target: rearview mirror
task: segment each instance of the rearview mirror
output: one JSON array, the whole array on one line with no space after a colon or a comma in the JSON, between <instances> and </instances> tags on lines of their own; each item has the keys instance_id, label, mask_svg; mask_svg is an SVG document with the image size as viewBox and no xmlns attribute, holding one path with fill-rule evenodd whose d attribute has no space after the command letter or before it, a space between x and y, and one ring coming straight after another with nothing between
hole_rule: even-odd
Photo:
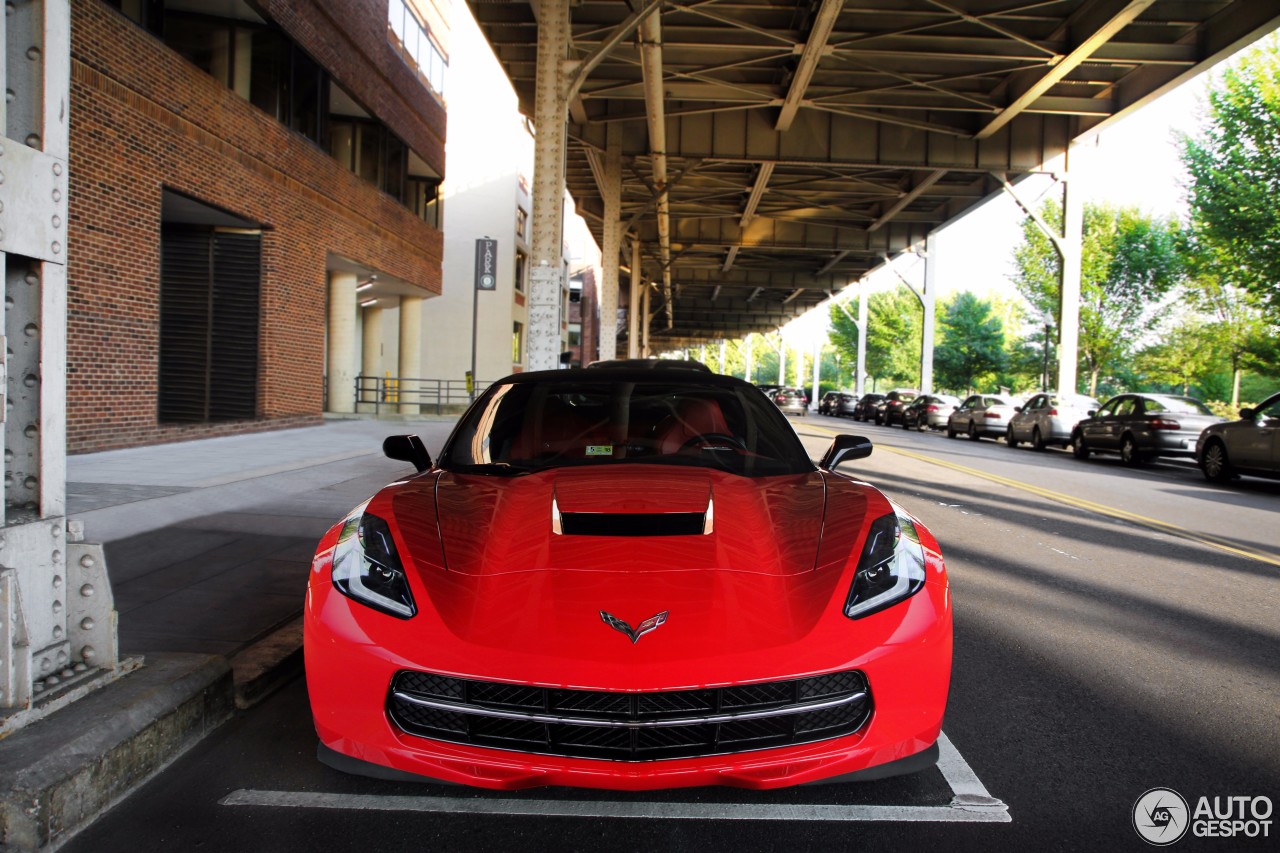
<instances>
[{"instance_id":1,"label":"rearview mirror","mask_svg":"<svg viewBox=\"0 0 1280 853\"><path fill-rule=\"evenodd\" d=\"M386 438L383 443L383 452L389 459L411 462L419 473L431 468L432 460L423 442L417 435L393 435Z\"/></svg>"},{"instance_id":2,"label":"rearview mirror","mask_svg":"<svg viewBox=\"0 0 1280 853\"><path fill-rule=\"evenodd\" d=\"M820 468L830 471L835 469L841 462L864 458L871 454L873 447L871 440L862 436L843 434L835 437L829 448L819 463Z\"/></svg>"}]
</instances>

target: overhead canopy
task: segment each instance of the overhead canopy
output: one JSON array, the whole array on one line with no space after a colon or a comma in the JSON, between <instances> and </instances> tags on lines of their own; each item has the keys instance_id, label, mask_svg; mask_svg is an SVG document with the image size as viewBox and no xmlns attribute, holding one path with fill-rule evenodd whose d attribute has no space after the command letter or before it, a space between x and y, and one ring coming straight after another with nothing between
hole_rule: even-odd
<instances>
[{"instance_id":1,"label":"overhead canopy","mask_svg":"<svg viewBox=\"0 0 1280 853\"><path fill-rule=\"evenodd\" d=\"M661 4L645 18L649 0L582 0L571 7L573 58L593 63L570 107L567 185L600 241L604 206L600 188L608 122L624 127L622 219L643 244L645 277L661 281L665 264L671 273L669 294L656 297L653 343L719 338L769 330L811 307L997 191L1001 180L1043 170L1074 140L1141 105L1280 25L1280 4L1255 0L823 0L794 4L770 0L708 0ZM471 9L518 93L523 111L532 116L536 51L536 1L470 0ZM651 145L651 122L665 128L665 151ZM669 208L669 236L664 246L659 219ZM669 205L659 204L664 171Z\"/></svg>"}]
</instances>

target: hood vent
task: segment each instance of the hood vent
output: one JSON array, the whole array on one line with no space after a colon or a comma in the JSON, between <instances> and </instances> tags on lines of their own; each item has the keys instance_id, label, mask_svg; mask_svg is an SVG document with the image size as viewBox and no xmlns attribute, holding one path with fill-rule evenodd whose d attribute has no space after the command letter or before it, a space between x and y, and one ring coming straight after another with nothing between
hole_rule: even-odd
<instances>
[{"instance_id":1,"label":"hood vent","mask_svg":"<svg viewBox=\"0 0 1280 853\"><path fill-rule=\"evenodd\" d=\"M560 516L560 526L564 535L611 536L655 536L700 535L704 533L706 514L697 512L657 513L606 513L562 512Z\"/></svg>"}]
</instances>

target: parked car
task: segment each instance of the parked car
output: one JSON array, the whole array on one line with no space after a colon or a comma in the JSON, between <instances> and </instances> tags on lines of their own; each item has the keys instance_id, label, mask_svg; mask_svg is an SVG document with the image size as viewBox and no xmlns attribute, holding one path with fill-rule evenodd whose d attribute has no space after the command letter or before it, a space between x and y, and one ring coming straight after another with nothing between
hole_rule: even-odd
<instances>
[{"instance_id":1,"label":"parked car","mask_svg":"<svg viewBox=\"0 0 1280 853\"><path fill-rule=\"evenodd\" d=\"M842 417L850 417L854 414L859 398L855 393L847 392L841 392L836 415Z\"/></svg>"},{"instance_id":2,"label":"parked car","mask_svg":"<svg viewBox=\"0 0 1280 853\"><path fill-rule=\"evenodd\" d=\"M1072 435L1072 450L1077 459L1085 459L1094 452L1119 454L1126 465L1137 466L1156 456L1195 457L1198 437L1203 430L1212 424L1222 423L1226 420L1215 415L1200 401L1191 397L1157 394L1121 394L1109 400L1096 413L1077 424Z\"/></svg>"},{"instance_id":3,"label":"parked car","mask_svg":"<svg viewBox=\"0 0 1280 853\"><path fill-rule=\"evenodd\" d=\"M1202 431L1196 446L1196 459L1205 477L1211 481L1224 482L1242 474L1280 479L1280 393L1276 393L1254 409L1241 409L1240 420L1211 425Z\"/></svg>"},{"instance_id":4,"label":"parked car","mask_svg":"<svg viewBox=\"0 0 1280 853\"><path fill-rule=\"evenodd\" d=\"M894 389L888 393L882 405L879 409L876 423L891 426L902 421L902 413L906 406L915 400L919 395L919 391L915 389Z\"/></svg>"},{"instance_id":5,"label":"parked car","mask_svg":"<svg viewBox=\"0 0 1280 853\"><path fill-rule=\"evenodd\" d=\"M930 428L941 428L945 426L950 413L960 405L960 399L949 395L922 395L905 408L902 415L902 424L904 429L914 428L920 431Z\"/></svg>"},{"instance_id":6,"label":"parked car","mask_svg":"<svg viewBox=\"0 0 1280 853\"><path fill-rule=\"evenodd\" d=\"M1009 421L1016 412L1016 400L1007 396L992 394L974 394L966 398L948 417L946 426L948 438L955 438L958 433L965 433L970 440L978 440L984 436L998 438L1004 435Z\"/></svg>"},{"instance_id":7,"label":"parked car","mask_svg":"<svg viewBox=\"0 0 1280 853\"><path fill-rule=\"evenodd\" d=\"M1052 391L1033 395L1011 418L1006 430L1006 443L1011 447L1016 447L1020 442L1027 441L1036 450L1042 450L1049 444L1069 447L1075 425L1101 406L1095 398L1082 395L1060 395Z\"/></svg>"},{"instance_id":8,"label":"parked car","mask_svg":"<svg viewBox=\"0 0 1280 853\"><path fill-rule=\"evenodd\" d=\"M303 626L307 691L322 763L349 773L507 789L546 785L634 790L711 785L780 787L863 773L863 780L920 771L934 765L952 671L952 605L941 547L927 528L874 487L836 469L872 453L867 438L839 435L817 466L779 411L741 380L689 370L572 369L521 374L495 382L463 415L435 461L416 435L389 436L385 455L414 465L328 529L310 565Z\"/></svg>"},{"instance_id":9,"label":"parked car","mask_svg":"<svg viewBox=\"0 0 1280 853\"><path fill-rule=\"evenodd\" d=\"M838 413L838 408L842 394L848 396L846 392L834 391L829 391L824 394L819 402L818 409L818 413L823 415L836 416Z\"/></svg>"},{"instance_id":10,"label":"parked car","mask_svg":"<svg viewBox=\"0 0 1280 853\"><path fill-rule=\"evenodd\" d=\"M808 408L808 402L804 390L800 388L790 388L782 387L772 393L772 399L781 411L788 414L798 414L802 417L807 416Z\"/></svg>"},{"instance_id":11,"label":"parked car","mask_svg":"<svg viewBox=\"0 0 1280 853\"><path fill-rule=\"evenodd\" d=\"M877 393L867 393L862 396L855 405L852 416L855 421L875 421L878 410L878 406L885 400L885 395Z\"/></svg>"}]
</instances>

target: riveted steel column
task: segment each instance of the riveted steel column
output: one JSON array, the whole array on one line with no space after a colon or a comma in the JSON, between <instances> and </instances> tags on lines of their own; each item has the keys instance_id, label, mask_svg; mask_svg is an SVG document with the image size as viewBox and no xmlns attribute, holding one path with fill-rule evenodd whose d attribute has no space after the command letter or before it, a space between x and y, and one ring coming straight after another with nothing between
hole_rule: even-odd
<instances>
[{"instance_id":1,"label":"riveted steel column","mask_svg":"<svg viewBox=\"0 0 1280 853\"><path fill-rule=\"evenodd\" d=\"M1058 246L1062 256L1060 296L1058 356L1059 360L1057 388L1060 394L1077 392L1077 375L1079 320L1082 266L1083 194L1069 177L1064 181L1063 198L1063 237ZM1071 155L1069 147L1066 157L1069 176Z\"/></svg>"},{"instance_id":2,"label":"riveted steel column","mask_svg":"<svg viewBox=\"0 0 1280 853\"><path fill-rule=\"evenodd\" d=\"M607 140L604 170L604 185L601 189L604 199L602 246L602 281L599 306L598 345L599 359L612 359L616 357L617 309L622 228L621 217L621 170L622 166L621 129L617 123L611 123L607 129Z\"/></svg>"},{"instance_id":3,"label":"riveted steel column","mask_svg":"<svg viewBox=\"0 0 1280 853\"><path fill-rule=\"evenodd\" d=\"M566 127L568 108L566 64L570 42L569 0L544 0L538 4L538 41L534 124L537 129L532 202L532 264L530 279L526 365L532 371L557 368L561 343L561 301L563 254L563 212L565 185Z\"/></svg>"},{"instance_id":4,"label":"riveted steel column","mask_svg":"<svg viewBox=\"0 0 1280 853\"><path fill-rule=\"evenodd\" d=\"M67 242L70 56L70 4L65 0L10 0L0 21L2 55L0 78L6 96L0 106L0 261L4 276L3 338L4 370L0 416L4 423L5 499L0 544L0 706L11 712L0 717L0 737L80 694L76 686L100 669L117 670L115 616L108 580L99 555L84 566L69 563L68 552L78 561L91 546L80 543L80 528L65 519Z\"/></svg>"},{"instance_id":5,"label":"riveted steel column","mask_svg":"<svg viewBox=\"0 0 1280 853\"><path fill-rule=\"evenodd\" d=\"M327 411L338 413L355 412L355 379L356 375L355 334L357 315L357 277L354 273L334 271L329 274L329 286L327 351Z\"/></svg>"},{"instance_id":6,"label":"riveted steel column","mask_svg":"<svg viewBox=\"0 0 1280 853\"><path fill-rule=\"evenodd\" d=\"M939 268L936 233L931 231L926 240L924 285L921 297L923 313L920 390L922 394L932 394L934 349L935 315Z\"/></svg>"},{"instance_id":7,"label":"riveted steel column","mask_svg":"<svg viewBox=\"0 0 1280 853\"><path fill-rule=\"evenodd\" d=\"M643 290L643 307L641 313L641 356L647 358L651 356L650 339L650 333L652 316L651 311L651 299L652 285L644 285Z\"/></svg>"},{"instance_id":8,"label":"riveted steel column","mask_svg":"<svg viewBox=\"0 0 1280 853\"><path fill-rule=\"evenodd\" d=\"M641 250L639 240L632 238L631 244L630 286L629 295L628 328L628 358L641 358L641 316L643 309L642 304Z\"/></svg>"}]
</instances>

